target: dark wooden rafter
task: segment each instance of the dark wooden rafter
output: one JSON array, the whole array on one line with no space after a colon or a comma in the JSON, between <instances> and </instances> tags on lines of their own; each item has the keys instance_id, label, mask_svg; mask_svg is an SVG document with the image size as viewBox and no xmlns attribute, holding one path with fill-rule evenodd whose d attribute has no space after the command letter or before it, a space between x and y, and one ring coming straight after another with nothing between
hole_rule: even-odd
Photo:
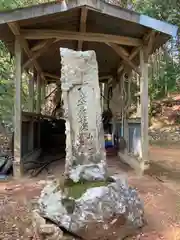
<instances>
[{"instance_id":1,"label":"dark wooden rafter","mask_svg":"<svg viewBox=\"0 0 180 240\"><path fill-rule=\"evenodd\" d=\"M129 56L128 59L131 61L135 58L142 48L143 48L144 44L147 45L147 42L149 42L149 38L150 39L153 34L154 36L154 31L152 30L150 31L149 32L149 33L144 36L142 41L142 45L138 46L139 47L134 47ZM118 74L120 74L120 72L124 69L124 65L127 63L123 60L122 62L121 60L120 67L118 69ZM140 74L141 74L140 70L139 73Z\"/></svg>"},{"instance_id":2,"label":"dark wooden rafter","mask_svg":"<svg viewBox=\"0 0 180 240\"><path fill-rule=\"evenodd\" d=\"M31 51L35 52L39 50L44 47L49 40L42 40L38 41L38 43L34 45L31 49Z\"/></svg>"},{"instance_id":3,"label":"dark wooden rafter","mask_svg":"<svg viewBox=\"0 0 180 240\"><path fill-rule=\"evenodd\" d=\"M129 58L129 54L123 47L119 46L116 44L110 43L112 44L108 44L124 61L126 64L130 66L133 70L139 74L140 74L140 72L138 68Z\"/></svg>"},{"instance_id":4,"label":"dark wooden rafter","mask_svg":"<svg viewBox=\"0 0 180 240\"><path fill-rule=\"evenodd\" d=\"M21 34L20 28L18 24L19 23L13 22L9 23L8 24L8 25L11 30L16 37L18 37L18 38L20 42L22 47L29 58L32 58L33 56L33 54L29 47L27 40L25 39L24 38ZM45 80L45 77L44 76L41 68L35 58L33 61L33 64L36 70L43 80Z\"/></svg>"},{"instance_id":5,"label":"dark wooden rafter","mask_svg":"<svg viewBox=\"0 0 180 240\"><path fill-rule=\"evenodd\" d=\"M24 62L23 69L24 69L28 67L32 64L33 64L33 61L39 57L45 52L47 51L49 47L53 45L56 41L55 39L52 39L48 40L40 50L35 52L36 53L33 53L31 58L25 63Z\"/></svg>"},{"instance_id":6,"label":"dark wooden rafter","mask_svg":"<svg viewBox=\"0 0 180 240\"><path fill-rule=\"evenodd\" d=\"M33 18L44 17L48 15L51 15L66 11L67 10L71 10L75 8L82 8L84 5L85 7L96 11L101 13L99 14L105 14L111 17L142 25L148 28L154 29L169 35L176 36L178 29L178 27L159 20L153 19L147 16L142 15L135 12L132 12L126 9L123 9L108 3L108 2L101 0L95 0L97 1L89 0L68 0L67 9L64 8L62 2L57 2L46 4L38 4L38 5L22 9L17 9L10 11L0 13L0 24L25 20L30 20Z\"/></svg>"},{"instance_id":7,"label":"dark wooden rafter","mask_svg":"<svg viewBox=\"0 0 180 240\"><path fill-rule=\"evenodd\" d=\"M154 44L157 36L158 36L159 33L153 30L150 35L148 40L147 41L147 45L145 41L145 43L147 46L147 51L146 49L147 55L147 57L152 53Z\"/></svg>"},{"instance_id":8,"label":"dark wooden rafter","mask_svg":"<svg viewBox=\"0 0 180 240\"><path fill-rule=\"evenodd\" d=\"M57 75L44 72L44 76L48 78L56 80L60 80L60 76L57 76Z\"/></svg>"},{"instance_id":9,"label":"dark wooden rafter","mask_svg":"<svg viewBox=\"0 0 180 240\"><path fill-rule=\"evenodd\" d=\"M86 32L86 24L88 12L88 9L85 7L84 6L81 10L80 23L80 25L79 32L83 32L82 33ZM80 40L78 42L78 48L77 48L79 51L82 50L83 46L83 42L84 41Z\"/></svg>"},{"instance_id":10,"label":"dark wooden rafter","mask_svg":"<svg viewBox=\"0 0 180 240\"><path fill-rule=\"evenodd\" d=\"M56 38L62 40L75 40L82 41L97 42L101 42L106 43L106 42L119 44L121 45L134 46L138 46L142 45L142 40L137 38L127 37L123 36L106 34L96 33L84 32L86 33L81 32L69 31L56 30L46 29L31 29L25 30L27 29L21 29L21 33L24 38L27 39L35 40L42 39L49 39Z\"/></svg>"}]
</instances>

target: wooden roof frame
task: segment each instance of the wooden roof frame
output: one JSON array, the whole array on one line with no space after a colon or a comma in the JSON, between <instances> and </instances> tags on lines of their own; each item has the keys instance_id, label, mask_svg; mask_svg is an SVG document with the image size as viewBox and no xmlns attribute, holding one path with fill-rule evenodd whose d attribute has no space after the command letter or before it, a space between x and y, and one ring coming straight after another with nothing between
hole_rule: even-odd
<instances>
[{"instance_id":1,"label":"wooden roof frame","mask_svg":"<svg viewBox=\"0 0 180 240\"><path fill-rule=\"evenodd\" d=\"M141 74L133 60L137 55L144 44L151 45L153 46L153 42L155 38L154 32L160 32L163 34L171 36L176 36L178 28L171 24L157 20L141 14L110 4L102 0L69 0L66 8L64 8L64 4L57 2L46 3L24 8L11 10L11 11L0 12L0 25L7 24L15 36L18 37L28 58L26 62L23 62L23 69L28 68L32 63L35 68L41 77L41 78L45 79L43 72L37 59L53 44L61 40L77 40L77 50L82 50L83 41L94 42L100 42L105 43L114 50L114 52L123 60L119 62L122 64L118 69L119 74L123 69L124 64L128 65L139 74ZM98 13L111 17L140 25L151 29L147 37L147 35L142 39L116 35L90 32L86 32L86 23L88 12L88 10L92 10ZM79 25L79 31L66 31L47 29L23 29L17 24L25 20L29 20L61 13L79 8L81 9L81 13ZM33 40L42 40L35 47L34 45L31 50L28 45L28 40ZM133 50L129 53L123 47L118 45L134 46Z\"/></svg>"},{"instance_id":2,"label":"wooden roof frame","mask_svg":"<svg viewBox=\"0 0 180 240\"><path fill-rule=\"evenodd\" d=\"M174 25L155 19L139 13L110 4L102 0L68 0L68 10L79 7L85 6L90 9L98 11L101 13L118 18L135 23L140 24L146 27L151 28L155 30L175 37L177 34L178 27ZM52 2L50 3L40 4L29 7L19 9L15 9L10 11L0 12L0 24L19 21L38 17L57 13L65 11L61 3L56 2Z\"/></svg>"}]
</instances>

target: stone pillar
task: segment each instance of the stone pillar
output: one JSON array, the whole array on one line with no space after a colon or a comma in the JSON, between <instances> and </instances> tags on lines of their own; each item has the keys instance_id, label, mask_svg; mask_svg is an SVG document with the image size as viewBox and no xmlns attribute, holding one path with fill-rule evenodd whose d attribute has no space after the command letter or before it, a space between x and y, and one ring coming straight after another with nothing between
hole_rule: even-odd
<instances>
[{"instance_id":1,"label":"stone pillar","mask_svg":"<svg viewBox=\"0 0 180 240\"><path fill-rule=\"evenodd\" d=\"M104 180L106 177L106 158L104 146L104 133L102 125L100 98L100 92L98 74L98 67L96 59L96 55L94 51L78 52L72 50L61 48L60 50L62 67L61 74L61 81L62 97L64 104L64 116L66 120L66 153L65 176L76 182L80 181L81 179L86 180Z\"/></svg>"}]
</instances>

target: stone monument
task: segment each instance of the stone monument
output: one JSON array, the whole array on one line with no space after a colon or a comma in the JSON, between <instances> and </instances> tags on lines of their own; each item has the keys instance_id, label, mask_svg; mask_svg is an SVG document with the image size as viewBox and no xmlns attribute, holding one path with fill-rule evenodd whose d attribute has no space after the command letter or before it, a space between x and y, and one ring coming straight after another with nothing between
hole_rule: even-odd
<instances>
[{"instance_id":1,"label":"stone monument","mask_svg":"<svg viewBox=\"0 0 180 240\"><path fill-rule=\"evenodd\" d=\"M143 226L144 220L144 215L143 206L136 191L128 185L126 181L123 177L119 176L117 178L108 176L106 162L106 158L104 146L104 136L101 118L100 95L97 59L94 51L79 52L68 49L60 48L62 70L61 71L61 82L62 96L64 107L64 116L66 120L66 148L65 171L65 182L63 186L56 181L48 183L42 191L38 204L38 209L34 213L35 224L34 227L36 233L43 239L63 239L63 235L60 229L64 229L76 239L93 240L117 240L123 239L127 236L132 234L139 228ZM49 220L51 223L46 224Z\"/></svg>"},{"instance_id":2,"label":"stone monument","mask_svg":"<svg viewBox=\"0 0 180 240\"><path fill-rule=\"evenodd\" d=\"M104 135L101 118L100 93L98 74L98 67L96 59L96 55L94 51L88 51L84 52L80 51L76 51L60 48L62 68L61 71L61 81L62 97L64 104L64 116L66 120L66 157L65 174L66 178L72 179L75 183L81 180L105 180L107 174L106 171L106 158L104 146Z\"/></svg>"}]
</instances>

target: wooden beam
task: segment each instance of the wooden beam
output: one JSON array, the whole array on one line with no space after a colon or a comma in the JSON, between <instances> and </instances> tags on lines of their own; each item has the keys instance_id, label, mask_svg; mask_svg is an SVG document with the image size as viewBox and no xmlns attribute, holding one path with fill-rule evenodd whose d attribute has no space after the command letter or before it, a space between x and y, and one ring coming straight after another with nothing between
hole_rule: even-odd
<instances>
[{"instance_id":1,"label":"wooden beam","mask_svg":"<svg viewBox=\"0 0 180 240\"><path fill-rule=\"evenodd\" d=\"M9 23L8 24L8 25L13 33L14 35L19 37L19 41L21 42L21 45L28 57L31 58L33 57L33 54L30 49L28 45L28 43L23 37L20 33L20 29L18 24L15 22L11 22ZM33 60L33 64L37 71L41 76L44 80L44 76L42 72L41 68L36 60Z\"/></svg>"},{"instance_id":2,"label":"wooden beam","mask_svg":"<svg viewBox=\"0 0 180 240\"><path fill-rule=\"evenodd\" d=\"M105 82L103 81L107 82L108 80L113 78L113 76L112 75L109 75L105 76L99 77L99 81L101 82Z\"/></svg>"},{"instance_id":3,"label":"wooden beam","mask_svg":"<svg viewBox=\"0 0 180 240\"><path fill-rule=\"evenodd\" d=\"M148 116L148 59L146 59L146 54L147 48L143 47L140 51L140 64L142 75L141 74L140 91L141 93L140 97L141 107L141 138L142 156L142 162L144 166L147 161L148 163L148 153L149 149L148 134L148 127L149 123ZM142 171L144 170L143 168Z\"/></svg>"},{"instance_id":4,"label":"wooden beam","mask_svg":"<svg viewBox=\"0 0 180 240\"><path fill-rule=\"evenodd\" d=\"M149 56L153 50L154 43L157 35L158 34L154 31L152 31L152 32L149 39L147 49L147 55Z\"/></svg>"},{"instance_id":5,"label":"wooden beam","mask_svg":"<svg viewBox=\"0 0 180 240\"><path fill-rule=\"evenodd\" d=\"M43 81L41 91L41 103L44 104L45 103L46 91L46 81Z\"/></svg>"},{"instance_id":6,"label":"wooden beam","mask_svg":"<svg viewBox=\"0 0 180 240\"><path fill-rule=\"evenodd\" d=\"M22 36L26 39L48 39L55 38L63 40L77 40L93 42L100 42L107 43L105 42L116 43L122 45L134 46L138 46L142 44L142 40L137 38L133 38L129 37L121 36L107 34L95 33L87 33L89 32L84 33L72 31L50 30L52 29L22 29L21 32Z\"/></svg>"},{"instance_id":7,"label":"wooden beam","mask_svg":"<svg viewBox=\"0 0 180 240\"><path fill-rule=\"evenodd\" d=\"M132 61L134 58L139 52L142 47L143 46L139 46L139 47L133 49L129 57L128 56L129 61ZM121 64L120 68L118 69L118 73L119 75L124 68L124 63L126 62L122 61L120 64Z\"/></svg>"},{"instance_id":8,"label":"wooden beam","mask_svg":"<svg viewBox=\"0 0 180 240\"><path fill-rule=\"evenodd\" d=\"M37 94L36 109L36 113L40 113L41 111L41 79L39 75L37 75Z\"/></svg>"},{"instance_id":9,"label":"wooden beam","mask_svg":"<svg viewBox=\"0 0 180 240\"><path fill-rule=\"evenodd\" d=\"M19 9L15 9L10 11L4 11L0 13L0 24L4 24L9 22L13 22L18 21L25 20L27 21L22 21L22 24L26 24L30 22L33 18L40 22L45 21L43 16L56 16L67 10L73 9L85 6L100 15L105 14L112 18L116 18L118 20L123 20L127 21L131 23L140 24L148 28L155 29L159 31L169 35L176 36L177 34L178 27L143 15L130 11L126 9L118 8L118 7L101 0L68 0L67 6L63 6L63 2L57 0L53 3L40 4L26 8Z\"/></svg>"},{"instance_id":10,"label":"wooden beam","mask_svg":"<svg viewBox=\"0 0 180 240\"><path fill-rule=\"evenodd\" d=\"M29 50L33 51L37 51L44 47L49 40L41 40Z\"/></svg>"},{"instance_id":11,"label":"wooden beam","mask_svg":"<svg viewBox=\"0 0 180 240\"><path fill-rule=\"evenodd\" d=\"M135 47L133 49L129 57L129 59L131 62L140 51L143 47L143 44L141 46ZM148 41L153 31L154 30L150 30L149 33L144 36L142 42L143 40L143 43L147 41ZM120 64L120 66L118 70L118 74L120 74L120 73L124 68L124 62L123 60Z\"/></svg>"},{"instance_id":12,"label":"wooden beam","mask_svg":"<svg viewBox=\"0 0 180 240\"><path fill-rule=\"evenodd\" d=\"M80 28L79 31L83 33L86 32L86 25L88 10L86 7L83 7L81 10L80 24ZM79 40L78 43L78 50L81 51L83 47L83 41Z\"/></svg>"},{"instance_id":13,"label":"wooden beam","mask_svg":"<svg viewBox=\"0 0 180 240\"><path fill-rule=\"evenodd\" d=\"M35 69L33 69L33 76L30 76L29 83L29 112L34 112L34 90L35 74ZM29 125L28 128L28 152L29 152L33 151L34 147L34 123L33 119L31 119L28 125Z\"/></svg>"},{"instance_id":14,"label":"wooden beam","mask_svg":"<svg viewBox=\"0 0 180 240\"><path fill-rule=\"evenodd\" d=\"M120 56L126 63L127 64L136 72L139 74L140 74L140 72L137 66L130 60L129 59L127 55L128 53L125 49L120 46L119 46L115 44L111 43L112 44L107 44Z\"/></svg>"},{"instance_id":15,"label":"wooden beam","mask_svg":"<svg viewBox=\"0 0 180 240\"><path fill-rule=\"evenodd\" d=\"M31 58L24 64L22 68L24 69L28 67L32 64L34 60L41 56L44 52L46 52L49 48L55 41L55 39L51 39L46 42L46 43L40 50L33 54Z\"/></svg>"},{"instance_id":16,"label":"wooden beam","mask_svg":"<svg viewBox=\"0 0 180 240\"><path fill-rule=\"evenodd\" d=\"M15 42L15 93L14 112L14 153L13 170L13 174L15 178L17 178L21 177L22 173L21 151L22 143L21 130L22 125L21 106L21 60L22 54L21 43L19 37L16 37Z\"/></svg>"},{"instance_id":17,"label":"wooden beam","mask_svg":"<svg viewBox=\"0 0 180 240\"><path fill-rule=\"evenodd\" d=\"M59 80L60 82L60 76L54 75L55 74L45 73L44 71L44 76L52 79Z\"/></svg>"},{"instance_id":18,"label":"wooden beam","mask_svg":"<svg viewBox=\"0 0 180 240\"><path fill-rule=\"evenodd\" d=\"M30 76L28 87L29 87L29 112L33 112L34 110L34 76Z\"/></svg>"},{"instance_id":19,"label":"wooden beam","mask_svg":"<svg viewBox=\"0 0 180 240\"><path fill-rule=\"evenodd\" d=\"M53 79L60 81L60 76L57 76L57 75L44 72L45 73L43 73L45 77ZM109 75L105 76L99 77L99 81L109 80L107 79L112 78L112 75Z\"/></svg>"}]
</instances>

